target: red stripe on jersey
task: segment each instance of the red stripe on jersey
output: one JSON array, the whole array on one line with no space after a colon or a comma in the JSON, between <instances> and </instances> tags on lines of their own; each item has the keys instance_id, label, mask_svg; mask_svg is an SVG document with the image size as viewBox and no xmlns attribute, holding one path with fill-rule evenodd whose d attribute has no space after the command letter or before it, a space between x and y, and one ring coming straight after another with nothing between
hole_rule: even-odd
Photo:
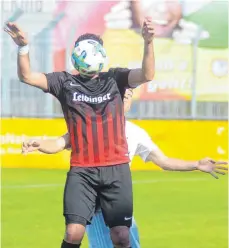
<instances>
[{"instance_id":1,"label":"red stripe on jersey","mask_svg":"<svg viewBox=\"0 0 229 248\"><path fill-rule=\"evenodd\" d=\"M71 160L77 160L76 146L75 143L74 131L74 127L73 120L70 120L68 123L69 132L70 132L71 148L72 149L71 156Z\"/></svg>"},{"instance_id":2,"label":"red stripe on jersey","mask_svg":"<svg viewBox=\"0 0 229 248\"><path fill-rule=\"evenodd\" d=\"M115 152L114 135L113 118L111 113L108 108L107 116L108 130L108 136L109 152L109 160L113 160L114 158Z\"/></svg>"},{"instance_id":3,"label":"red stripe on jersey","mask_svg":"<svg viewBox=\"0 0 229 248\"><path fill-rule=\"evenodd\" d=\"M122 126L121 128L121 119L122 117L120 118L121 113L119 112L119 108L117 105L116 109L116 120L117 132L116 136L117 134L117 144L118 146L121 145L122 141L122 137L121 130ZM117 102L115 103L117 104Z\"/></svg>"},{"instance_id":4,"label":"red stripe on jersey","mask_svg":"<svg viewBox=\"0 0 229 248\"><path fill-rule=\"evenodd\" d=\"M125 128L126 124L126 120L124 115L122 115L121 120L121 137L123 141L123 138L126 139L126 133Z\"/></svg>"},{"instance_id":5,"label":"red stripe on jersey","mask_svg":"<svg viewBox=\"0 0 229 248\"><path fill-rule=\"evenodd\" d=\"M101 114L96 116L97 128L98 143L99 157L99 162L103 163L105 161L104 146L103 128L103 123Z\"/></svg>"},{"instance_id":6,"label":"red stripe on jersey","mask_svg":"<svg viewBox=\"0 0 229 248\"><path fill-rule=\"evenodd\" d=\"M76 120L77 124L77 136L79 148L78 160L80 164L84 164L83 149L84 151L83 143L82 128L82 120L81 118L77 118Z\"/></svg>"},{"instance_id":7,"label":"red stripe on jersey","mask_svg":"<svg viewBox=\"0 0 229 248\"><path fill-rule=\"evenodd\" d=\"M89 164L93 164L94 162L94 156L93 141L92 126L92 122L90 116L91 115L86 115L86 128L87 136L87 140L88 146L87 144L88 153L88 157L87 159Z\"/></svg>"}]
</instances>

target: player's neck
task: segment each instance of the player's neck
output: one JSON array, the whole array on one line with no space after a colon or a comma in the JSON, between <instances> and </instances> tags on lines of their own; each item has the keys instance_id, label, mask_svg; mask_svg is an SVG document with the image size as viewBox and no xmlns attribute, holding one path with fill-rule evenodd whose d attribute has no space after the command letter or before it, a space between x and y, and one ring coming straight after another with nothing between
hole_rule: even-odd
<instances>
[{"instance_id":1,"label":"player's neck","mask_svg":"<svg viewBox=\"0 0 229 248\"><path fill-rule=\"evenodd\" d=\"M98 78L100 76L96 75L92 77L82 77L82 76L80 77L84 80L82 81L90 81ZM97 81L96 79L95 81Z\"/></svg>"},{"instance_id":2,"label":"player's neck","mask_svg":"<svg viewBox=\"0 0 229 248\"><path fill-rule=\"evenodd\" d=\"M80 76L80 74L77 70L73 70L72 69L71 74L75 76ZM94 75L94 76L90 78L91 77L87 78L88 77L83 77L81 76L83 78L88 80L91 79L89 80L97 78L99 75L97 74L98 75Z\"/></svg>"},{"instance_id":3,"label":"player's neck","mask_svg":"<svg viewBox=\"0 0 229 248\"><path fill-rule=\"evenodd\" d=\"M100 75L96 75L91 78L92 79L94 79L98 77Z\"/></svg>"}]
</instances>

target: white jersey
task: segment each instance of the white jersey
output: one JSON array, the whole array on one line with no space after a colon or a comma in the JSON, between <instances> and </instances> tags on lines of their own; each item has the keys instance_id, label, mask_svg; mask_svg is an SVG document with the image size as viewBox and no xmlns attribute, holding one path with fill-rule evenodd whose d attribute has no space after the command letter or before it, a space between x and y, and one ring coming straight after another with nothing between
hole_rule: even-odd
<instances>
[{"instance_id":1,"label":"white jersey","mask_svg":"<svg viewBox=\"0 0 229 248\"><path fill-rule=\"evenodd\" d=\"M126 131L126 135L129 153L130 163L131 163L134 156L136 155L140 156L143 160L143 161L147 161L147 158L150 153L151 152L159 149L155 143L152 140L145 130L134 124L128 121L126 121L126 128L125 126Z\"/></svg>"}]
</instances>

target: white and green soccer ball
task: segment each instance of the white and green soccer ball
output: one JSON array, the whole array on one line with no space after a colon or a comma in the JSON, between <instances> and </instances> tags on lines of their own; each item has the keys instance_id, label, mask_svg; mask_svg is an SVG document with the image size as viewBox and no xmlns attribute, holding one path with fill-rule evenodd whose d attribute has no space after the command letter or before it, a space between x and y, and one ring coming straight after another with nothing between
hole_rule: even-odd
<instances>
[{"instance_id":1,"label":"white and green soccer ball","mask_svg":"<svg viewBox=\"0 0 229 248\"><path fill-rule=\"evenodd\" d=\"M99 73L103 68L105 64L107 59L106 52L102 45L98 42L94 40L88 39L87 40L83 40L76 43L72 52L71 58L72 64L77 71L79 72L81 76L90 77L91 77Z\"/></svg>"}]
</instances>

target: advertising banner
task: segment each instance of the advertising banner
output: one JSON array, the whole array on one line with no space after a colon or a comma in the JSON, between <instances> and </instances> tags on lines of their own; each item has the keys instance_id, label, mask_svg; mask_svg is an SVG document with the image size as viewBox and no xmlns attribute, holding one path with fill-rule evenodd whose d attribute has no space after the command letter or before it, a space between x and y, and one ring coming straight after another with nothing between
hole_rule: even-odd
<instances>
[{"instance_id":1,"label":"advertising banner","mask_svg":"<svg viewBox=\"0 0 229 248\"><path fill-rule=\"evenodd\" d=\"M162 150L166 155L174 158L178 158L190 160L197 160L206 157L211 157L220 160L227 160L228 156L228 123L223 121L186 121L146 120L144 121L134 121L134 123L145 129L153 140ZM70 151L64 151L57 154L47 155L37 152L26 155L21 155L21 146L23 141L27 139L44 139L55 138L62 135L66 132L66 126L64 120L60 119L1 119L1 146L0 150L1 156L1 166L9 168L46 168L48 169L69 168ZM144 163L140 158L136 157L132 164L132 170L154 170L159 168L151 163Z\"/></svg>"}]
</instances>

